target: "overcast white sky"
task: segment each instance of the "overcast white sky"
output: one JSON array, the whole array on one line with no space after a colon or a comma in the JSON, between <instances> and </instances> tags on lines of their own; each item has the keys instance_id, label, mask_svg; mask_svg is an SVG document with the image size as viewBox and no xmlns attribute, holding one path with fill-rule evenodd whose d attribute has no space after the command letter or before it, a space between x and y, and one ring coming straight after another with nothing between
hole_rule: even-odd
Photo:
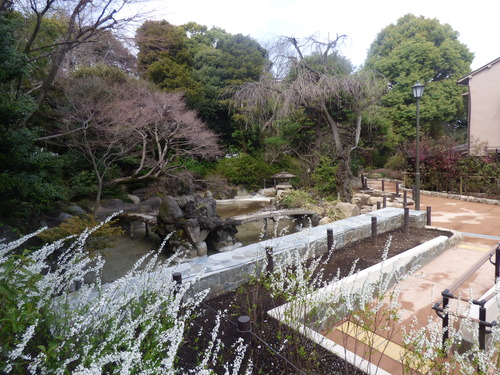
<instances>
[{"instance_id":1,"label":"overcast white sky","mask_svg":"<svg viewBox=\"0 0 500 375\"><path fill-rule=\"evenodd\" d=\"M323 37L345 34L348 36L341 52L356 66L363 64L369 47L379 31L407 13L428 18L436 18L442 23L447 23L460 33L460 41L468 46L470 51L476 55L471 68L475 70L500 56L500 0L478 0L474 1L456 0L357 0L253 0L249 1L227 0L151 0L147 6L155 8L154 19L164 19L172 24L179 25L192 21L210 27L214 26L219 27L233 34L241 33L253 37L263 44L275 36L285 35L301 38L316 34Z\"/></svg>"}]
</instances>

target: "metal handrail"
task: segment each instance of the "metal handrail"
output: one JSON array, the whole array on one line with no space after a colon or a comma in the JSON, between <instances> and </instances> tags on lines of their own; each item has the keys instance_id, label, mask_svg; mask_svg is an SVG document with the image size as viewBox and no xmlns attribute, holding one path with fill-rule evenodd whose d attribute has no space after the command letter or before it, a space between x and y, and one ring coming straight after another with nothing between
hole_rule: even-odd
<instances>
[{"instance_id":1,"label":"metal handrail","mask_svg":"<svg viewBox=\"0 0 500 375\"><path fill-rule=\"evenodd\" d=\"M491 257L495 254L497 250L500 246L500 244L495 248L493 248L475 263L458 279L447 289L451 294L453 293L467 280L489 259L491 263ZM438 305L442 305L443 299L441 299ZM496 262L500 262L500 259L497 258Z\"/></svg>"},{"instance_id":2,"label":"metal handrail","mask_svg":"<svg viewBox=\"0 0 500 375\"><path fill-rule=\"evenodd\" d=\"M500 274L500 243L482 257L475 263L458 279L452 285L449 289L445 289L441 294L443 298L438 302L434 303L432 307L436 312L437 316L443 320L443 333L442 344L444 350L449 333L448 329L449 319L449 315L453 315L459 318L468 319L479 324L479 341L480 349L485 349L485 335L491 333L491 330L486 330L498 324L496 321L486 322L486 311L485 304L493 297L492 295L482 300L466 299L459 296L455 296L453 293L481 267L488 259L495 267L495 283ZM467 302L479 306L479 319L468 317L452 312L446 310L450 299L455 299L459 301ZM495 263L491 259L495 253Z\"/></svg>"}]
</instances>

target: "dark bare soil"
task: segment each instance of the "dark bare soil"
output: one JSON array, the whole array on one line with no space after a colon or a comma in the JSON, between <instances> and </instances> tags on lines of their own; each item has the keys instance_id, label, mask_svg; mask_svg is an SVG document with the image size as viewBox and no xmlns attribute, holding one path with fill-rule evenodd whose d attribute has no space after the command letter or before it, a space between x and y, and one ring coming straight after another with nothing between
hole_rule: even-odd
<instances>
[{"instance_id":1,"label":"dark bare soil","mask_svg":"<svg viewBox=\"0 0 500 375\"><path fill-rule=\"evenodd\" d=\"M224 345L218 356L218 364L212 367L217 374L225 374L224 364L233 362L234 354L234 343L238 339L237 318L247 314L252 320L252 334L247 334L246 339L251 342L245 361L251 360L253 367L252 374L270 374L274 375L297 374L361 374L363 373L349 366L341 359L287 327L268 316L267 311L284 303L283 299L271 297L262 282L252 282L238 289L210 300L203 304L202 309L198 311L180 352L179 363L181 367L191 368L198 355L202 353L213 327L217 311L225 311L218 335ZM411 229L407 236L401 230L379 235L375 244L370 238L335 251L324 271L326 279L333 278L340 269L340 276L348 275L353 263L358 258L357 267L360 270L379 263L390 235L391 239L389 258L440 235L451 236L452 233L426 229Z\"/></svg>"}]
</instances>

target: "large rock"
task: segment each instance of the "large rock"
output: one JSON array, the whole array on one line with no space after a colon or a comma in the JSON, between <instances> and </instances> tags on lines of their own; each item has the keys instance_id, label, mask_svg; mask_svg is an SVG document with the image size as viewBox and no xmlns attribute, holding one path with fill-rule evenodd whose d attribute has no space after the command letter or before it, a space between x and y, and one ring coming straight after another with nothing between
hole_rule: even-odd
<instances>
[{"instance_id":1,"label":"large rock","mask_svg":"<svg viewBox=\"0 0 500 375\"><path fill-rule=\"evenodd\" d=\"M327 216L324 217L320 219L322 220L319 221L319 225L322 225L327 224L333 222L333 219Z\"/></svg>"},{"instance_id":2,"label":"large rock","mask_svg":"<svg viewBox=\"0 0 500 375\"><path fill-rule=\"evenodd\" d=\"M367 204L370 205L375 205L379 202L382 203L383 201L383 197L381 197L371 196L368 200Z\"/></svg>"},{"instance_id":3,"label":"large rock","mask_svg":"<svg viewBox=\"0 0 500 375\"><path fill-rule=\"evenodd\" d=\"M73 205L69 207L68 206L67 211L71 214L77 215L81 215L85 214L85 210L79 206L75 205Z\"/></svg>"},{"instance_id":4,"label":"large rock","mask_svg":"<svg viewBox=\"0 0 500 375\"><path fill-rule=\"evenodd\" d=\"M351 201L351 203L360 206L364 205L368 200L370 197L370 195L369 194L361 193L356 193L352 196Z\"/></svg>"},{"instance_id":5,"label":"large rock","mask_svg":"<svg viewBox=\"0 0 500 375\"><path fill-rule=\"evenodd\" d=\"M184 216L184 213L175 199L171 196L166 196L164 199L163 197L158 216L162 223L170 224L174 223Z\"/></svg>"},{"instance_id":6,"label":"large rock","mask_svg":"<svg viewBox=\"0 0 500 375\"><path fill-rule=\"evenodd\" d=\"M130 194L127 194L127 198L134 204L138 204L142 201L141 200L137 195Z\"/></svg>"},{"instance_id":7,"label":"large rock","mask_svg":"<svg viewBox=\"0 0 500 375\"><path fill-rule=\"evenodd\" d=\"M201 230L200 225L200 224L197 219L191 218L193 219L188 219L184 224L184 229L186 236L188 239L192 244L196 244L205 240L208 235L208 231L206 230Z\"/></svg>"},{"instance_id":8,"label":"large rock","mask_svg":"<svg viewBox=\"0 0 500 375\"><path fill-rule=\"evenodd\" d=\"M200 216L214 217L217 213L216 212L216 200L212 198L204 198L196 203L196 214Z\"/></svg>"},{"instance_id":9,"label":"large rock","mask_svg":"<svg viewBox=\"0 0 500 375\"><path fill-rule=\"evenodd\" d=\"M242 186L238 186L236 196L239 197L245 197L249 196L249 194L247 190L243 187Z\"/></svg>"},{"instance_id":10,"label":"large rock","mask_svg":"<svg viewBox=\"0 0 500 375\"><path fill-rule=\"evenodd\" d=\"M333 208L335 215L335 217L339 220L345 219L350 217L359 215L360 214L360 210L358 206L353 204L342 202L337 203Z\"/></svg>"},{"instance_id":11,"label":"large rock","mask_svg":"<svg viewBox=\"0 0 500 375\"><path fill-rule=\"evenodd\" d=\"M57 217L57 220L62 223L63 222L72 218L74 216L72 215L64 212L60 212Z\"/></svg>"},{"instance_id":12,"label":"large rock","mask_svg":"<svg viewBox=\"0 0 500 375\"><path fill-rule=\"evenodd\" d=\"M268 188L262 189L258 191L258 194L262 195L262 196L271 198L276 196L276 190L273 186L273 188Z\"/></svg>"},{"instance_id":13,"label":"large rock","mask_svg":"<svg viewBox=\"0 0 500 375\"><path fill-rule=\"evenodd\" d=\"M159 197L151 197L146 200L139 203L140 208L141 212L156 213L158 213L160 209L162 203L162 199Z\"/></svg>"},{"instance_id":14,"label":"large rock","mask_svg":"<svg viewBox=\"0 0 500 375\"><path fill-rule=\"evenodd\" d=\"M201 257L202 256L206 256L208 251L208 248L206 242L202 241L201 241L195 244L197 245L195 245L197 252L197 256Z\"/></svg>"},{"instance_id":15,"label":"large rock","mask_svg":"<svg viewBox=\"0 0 500 375\"><path fill-rule=\"evenodd\" d=\"M180 207L187 207L185 206L192 203L193 205L196 200L195 196L191 195L183 195L185 196L174 197L175 201L177 202Z\"/></svg>"}]
</instances>

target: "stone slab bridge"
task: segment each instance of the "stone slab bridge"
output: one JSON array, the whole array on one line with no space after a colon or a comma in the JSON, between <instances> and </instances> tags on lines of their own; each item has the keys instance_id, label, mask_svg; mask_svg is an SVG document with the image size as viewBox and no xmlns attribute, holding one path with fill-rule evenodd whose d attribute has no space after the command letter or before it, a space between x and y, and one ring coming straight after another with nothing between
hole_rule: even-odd
<instances>
[{"instance_id":1,"label":"stone slab bridge","mask_svg":"<svg viewBox=\"0 0 500 375\"><path fill-rule=\"evenodd\" d=\"M269 219L273 222L273 233L276 229L279 219L284 218L293 218L297 224L306 227L310 226L313 218L317 214L314 210L296 209L284 209L280 210L258 212L234 216L232 219L237 221L242 224L259 221L263 221L263 230L265 238L267 238L268 224ZM317 221L314 225L318 225Z\"/></svg>"},{"instance_id":2,"label":"stone slab bridge","mask_svg":"<svg viewBox=\"0 0 500 375\"><path fill-rule=\"evenodd\" d=\"M150 229L156 227L157 223L157 216L152 214L129 212L121 212L117 217L123 225L125 229L132 239L134 236L134 223L139 222L144 223L145 227L145 234L147 237L150 233Z\"/></svg>"},{"instance_id":3,"label":"stone slab bridge","mask_svg":"<svg viewBox=\"0 0 500 375\"><path fill-rule=\"evenodd\" d=\"M241 224L263 220L270 219L274 221L277 219L285 217L295 217L293 218L302 217L310 217L316 214L316 212L312 210L298 209L281 209L283 210L268 211L258 212L234 216L231 218L238 221L242 223Z\"/></svg>"}]
</instances>

